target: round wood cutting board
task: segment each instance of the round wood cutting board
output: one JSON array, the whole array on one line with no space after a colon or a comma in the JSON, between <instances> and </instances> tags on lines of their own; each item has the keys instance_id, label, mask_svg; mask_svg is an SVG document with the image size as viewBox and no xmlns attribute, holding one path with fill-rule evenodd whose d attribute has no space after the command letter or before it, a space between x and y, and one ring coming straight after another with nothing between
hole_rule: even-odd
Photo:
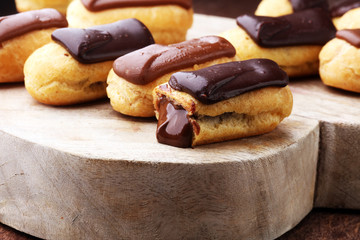
<instances>
[{"instance_id":1,"label":"round wood cutting board","mask_svg":"<svg viewBox=\"0 0 360 240\"><path fill-rule=\"evenodd\" d=\"M155 119L142 120L126 117L114 112L107 101L63 108L49 107L38 103L30 97L22 85L1 85L0 93L3 103L0 108L3 116L0 120L0 170L1 222L36 236L48 239L97 239L101 238L110 239L118 238L127 239L165 239L209 237L214 238L272 238L280 235L298 223L312 208L314 194L318 140L318 122L295 117L286 120L274 131L263 136L204 146L193 149L180 149L156 143L155 135L156 123Z\"/></svg>"},{"instance_id":2,"label":"round wood cutting board","mask_svg":"<svg viewBox=\"0 0 360 240\"><path fill-rule=\"evenodd\" d=\"M337 138L346 143L359 141L360 134L349 139L349 132L360 132L357 105L360 101L359 96L355 94L349 96L325 87L317 80L299 81L290 84L294 95L294 113L270 133L260 136L196 147L192 149L181 149L157 143L155 135L157 121L153 118L143 119L127 117L113 111L107 100L69 107L51 107L36 102L26 91L23 84L0 84L0 208L0 222L37 237L51 239L273 239L291 229L309 213L314 205L314 199L317 206L330 205L337 200L337 207L360 208L357 194L346 194L348 190L359 190L359 173L352 169L345 178L342 171L336 171L336 180L332 171L328 170L328 159L333 159L333 164L338 164L340 158L332 157L333 152L351 157L345 164L357 162L359 154L354 151L349 153L349 144L343 144L341 149L336 147ZM234 19L229 19L196 14L193 27L189 32L188 38L220 33L236 26ZM335 182L341 178L345 194L351 201L339 195L327 202L321 201L339 189L323 188L321 184L329 177ZM350 109L346 117L331 118L326 115L331 112L326 106L327 99L343 112ZM320 114L315 109L323 107ZM348 164L345 169L352 168Z\"/></svg>"}]
</instances>

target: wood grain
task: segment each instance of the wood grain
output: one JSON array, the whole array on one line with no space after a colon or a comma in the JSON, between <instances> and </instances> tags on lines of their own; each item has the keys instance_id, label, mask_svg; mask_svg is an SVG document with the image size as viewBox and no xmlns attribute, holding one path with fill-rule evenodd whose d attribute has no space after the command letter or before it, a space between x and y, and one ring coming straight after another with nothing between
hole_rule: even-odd
<instances>
[{"instance_id":1,"label":"wood grain","mask_svg":"<svg viewBox=\"0 0 360 240\"><path fill-rule=\"evenodd\" d=\"M301 239L312 240L355 240L359 239L360 231L360 211L349 210L339 209L323 209L315 209L300 223L293 229L280 237L276 240L297 240Z\"/></svg>"},{"instance_id":2,"label":"wood grain","mask_svg":"<svg viewBox=\"0 0 360 240\"><path fill-rule=\"evenodd\" d=\"M0 99L8 104L1 105L0 112L6 113L6 117L0 119L0 150L3 154L0 158L0 192L1 200L0 221L8 225L39 237L49 239L66 239L70 236L80 239L117 238L141 239L192 238L206 237L213 238L273 238L279 236L297 224L312 208L314 193L319 130L317 122L296 118L288 119L273 132L264 136L205 146L193 149L180 149L158 144L154 134L156 123L154 119L141 120L128 118L114 112L107 101L67 108L53 108L39 104L28 95L22 85L2 85Z\"/></svg>"},{"instance_id":3,"label":"wood grain","mask_svg":"<svg viewBox=\"0 0 360 240\"><path fill-rule=\"evenodd\" d=\"M193 238L232 238L271 239L279 236L293 227L312 209L315 195L316 206L358 207L359 180L358 149L350 145L358 143L358 120L359 113L356 107L360 97L324 87L319 80L292 81L291 86L294 93L294 113L274 131L263 136L204 146L193 149L179 149L158 144L154 136L156 120L130 118L116 113L112 110L107 100L71 107L57 108L41 105L31 98L21 84L5 84L0 86L0 153L0 222L34 235L48 239L60 239L77 238L81 239L114 238L144 239ZM197 15L194 26L189 33L188 38L211 34L216 34L235 26L234 20L221 18ZM318 163L317 184L314 188ZM327 100L336 111L328 107Z\"/></svg>"},{"instance_id":4,"label":"wood grain","mask_svg":"<svg viewBox=\"0 0 360 240\"><path fill-rule=\"evenodd\" d=\"M350 92L328 87L323 84L317 75L314 77L299 79L291 79L290 87L294 95L294 104L293 115L300 116L310 119L318 120L321 127L321 140L318 171L315 203L315 207L343 208L348 209L360 209L360 99L360 94ZM226 29L231 29L237 27L234 19L218 17L199 15L194 24L194 28L189 31L189 37L198 37L202 34L216 34L220 33ZM196 30L201 29L201 32Z\"/></svg>"},{"instance_id":5,"label":"wood grain","mask_svg":"<svg viewBox=\"0 0 360 240\"><path fill-rule=\"evenodd\" d=\"M321 134L319 162L315 202L315 207L360 209L360 107L360 94L348 92L325 86L319 79L307 79L302 81L294 80L291 85L291 89L294 95L294 107L293 114L311 119L315 119L319 120L321 128Z\"/></svg>"}]
</instances>

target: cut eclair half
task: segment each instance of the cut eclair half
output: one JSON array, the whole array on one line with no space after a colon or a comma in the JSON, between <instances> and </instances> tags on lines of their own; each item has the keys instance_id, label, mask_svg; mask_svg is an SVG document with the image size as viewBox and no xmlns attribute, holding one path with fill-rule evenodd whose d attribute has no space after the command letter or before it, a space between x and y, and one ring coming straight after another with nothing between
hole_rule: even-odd
<instances>
[{"instance_id":1,"label":"cut eclair half","mask_svg":"<svg viewBox=\"0 0 360 240\"><path fill-rule=\"evenodd\" d=\"M291 114L293 102L292 94L288 86L288 75L274 62L267 59L253 59L245 61L225 63L190 72L179 72L172 75L169 82L156 87L153 92L154 104L158 121L157 134L157 139L161 143L179 147L192 147L205 144L225 141L245 137L263 134L272 131L283 119Z\"/></svg>"}]
</instances>

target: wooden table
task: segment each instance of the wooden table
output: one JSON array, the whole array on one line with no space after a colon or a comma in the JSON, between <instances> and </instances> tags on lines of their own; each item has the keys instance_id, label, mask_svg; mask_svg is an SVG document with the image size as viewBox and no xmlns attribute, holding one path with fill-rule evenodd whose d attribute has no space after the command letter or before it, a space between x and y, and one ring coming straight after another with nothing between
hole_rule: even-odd
<instances>
[{"instance_id":1,"label":"wooden table","mask_svg":"<svg viewBox=\"0 0 360 240\"><path fill-rule=\"evenodd\" d=\"M295 228L278 239L357 239L360 234L360 211L341 210L315 209ZM230 17L234 17L245 12L252 12L256 5L256 2L250 3L253 5L244 5L239 1L233 0L213 1L195 0L194 3L196 12ZM10 240L19 239L36 239L36 238L26 235L6 226L0 224L0 239Z\"/></svg>"}]
</instances>

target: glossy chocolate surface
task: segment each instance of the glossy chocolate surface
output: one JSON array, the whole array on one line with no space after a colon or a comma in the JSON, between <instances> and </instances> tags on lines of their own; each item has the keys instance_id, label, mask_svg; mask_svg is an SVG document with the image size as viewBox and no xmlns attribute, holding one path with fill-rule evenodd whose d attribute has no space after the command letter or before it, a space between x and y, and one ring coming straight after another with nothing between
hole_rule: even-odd
<instances>
[{"instance_id":1,"label":"glossy chocolate surface","mask_svg":"<svg viewBox=\"0 0 360 240\"><path fill-rule=\"evenodd\" d=\"M155 5L178 5L186 9L190 9L192 6L192 0L81 0L84 6L90 11L98 11L115 8L132 7L157 6Z\"/></svg>"},{"instance_id":2,"label":"glossy chocolate surface","mask_svg":"<svg viewBox=\"0 0 360 240\"><path fill-rule=\"evenodd\" d=\"M302 45L323 45L333 38L335 37L336 30L327 12L319 8L314 8L279 17L270 17L250 15L242 15L237 18L237 24L246 31L249 35L259 46L266 47L276 47Z\"/></svg>"},{"instance_id":3,"label":"glossy chocolate surface","mask_svg":"<svg viewBox=\"0 0 360 240\"><path fill-rule=\"evenodd\" d=\"M165 98L162 98L159 103L159 116L156 135L159 143L161 143L182 148L191 147L192 143L192 126L188 118L188 112L180 106L176 106Z\"/></svg>"},{"instance_id":4,"label":"glossy chocolate surface","mask_svg":"<svg viewBox=\"0 0 360 240\"><path fill-rule=\"evenodd\" d=\"M135 19L128 19L124 20L121 20L114 23L92 27L87 29L67 28L59 29L53 32L52 37L54 41L55 41L67 49L70 54L77 60L82 63L93 63L114 60L120 56L152 44L154 43L153 37L147 28L139 21Z\"/></svg>"},{"instance_id":5,"label":"glossy chocolate surface","mask_svg":"<svg viewBox=\"0 0 360 240\"><path fill-rule=\"evenodd\" d=\"M172 75L169 81L170 88L188 93L196 99L205 104L211 104L228 99L253 90L270 86L283 87L287 85L289 80L287 75L274 61L267 59L252 59L250 60L225 63L212 66L195 71L187 72L178 72Z\"/></svg>"},{"instance_id":6,"label":"glossy chocolate surface","mask_svg":"<svg viewBox=\"0 0 360 240\"><path fill-rule=\"evenodd\" d=\"M345 30L341 30L336 33L336 37L340 39L342 39L346 41L352 45L357 48L360 48L360 29L343 29Z\"/></svg>"},{"instance_id":7,"label":"glossy chocolate surface","mask_svg":"<svg viewBox=\"0 0 360 240\"><path fill-rule=\"evenodd\" d=\"M294 12L296 12L312 8L321 8L327 11L328 11L328 7L329 8L327 0L288 0L291 2Z\"/></svg>"},{"instance_id":8,"label":"glossy chocolate surface","mask_svg":"<svg viewBox=\"0 0 360 240\"><path fill-rule=\"evenodd\" d=\"M219 58L224 57L235 57L236 51L232 45L228 41L223 38L215 36L207 36L198 39L194 39L167 46L155 44L149 46L138 50L119 58L114 62L113 67L114 71L117 75L134 84L141 85L147 84L164 75L173 71L179 70Z\"/></svg>"},{"instance_id":9,"label":"glossy chocolate surface","mask_svg":"<svg viewBox=\"0 0 360 240\"><path fill-rule=\"evenodd\" d=\"M333 2L335 3L331 6L330 11L332 17L339 17L346 13L348 11L352 9L360 7L360 1L358 0L338 0Z\"/></svg>"},{"instance_id":10,"label":"glossy chocolate surface","mask_svg":"<svg viewBox=\"0 0 360 240\"><path fill-rule=\"evenodd\" d=\"M3 17L0 17L0 42L2 42L35 30L39 30L48 28L59 27L67 27L68 25L66 18L59 12L54 9L42 9L40 10L29 11L25 12L16 14Z\"/></svg>"}]
</instances>

